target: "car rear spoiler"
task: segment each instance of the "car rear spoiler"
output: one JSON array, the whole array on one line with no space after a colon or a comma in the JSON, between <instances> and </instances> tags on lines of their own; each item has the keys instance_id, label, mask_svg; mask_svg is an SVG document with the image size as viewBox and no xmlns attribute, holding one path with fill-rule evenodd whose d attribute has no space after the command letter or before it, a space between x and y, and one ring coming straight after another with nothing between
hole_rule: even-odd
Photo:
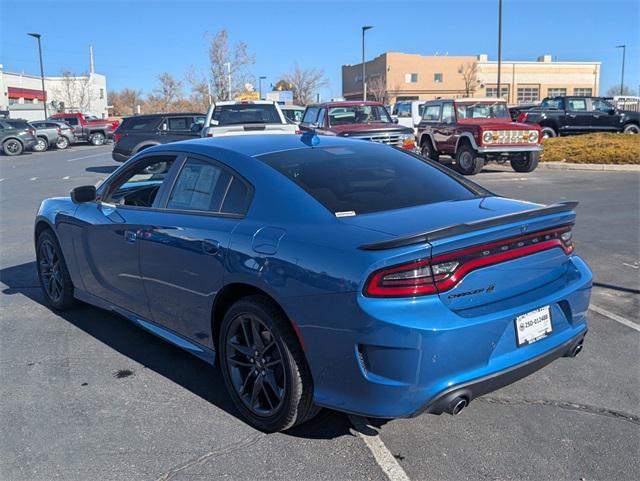
<instances>
[{"instance_id":1,"label":"car rear spoiler","mask_svg":"<svg viewBox=\"0 0 640 481\"><path fill-rule=\"evenodd\" d=\"M488 218L468 223L458 224L436 229L430 231L399 237L393 239L359 246L359 249L366 250L382 250L389 249L436 240L443 238L475 231L490 227L507 223L520 221L551 214L573 211L578 204L578 201L567 201L518 212Z\"/></svg>"}]
</instances>

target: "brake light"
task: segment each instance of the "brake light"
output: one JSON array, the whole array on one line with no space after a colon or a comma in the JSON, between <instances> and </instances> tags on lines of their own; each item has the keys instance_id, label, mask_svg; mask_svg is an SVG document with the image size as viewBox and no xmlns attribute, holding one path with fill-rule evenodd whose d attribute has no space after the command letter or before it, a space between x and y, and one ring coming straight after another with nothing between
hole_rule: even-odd
<instances>
[{"instance_id":1,"label":"brake light","mask_svg":"<svg viewBox=\"0 0 640 481\"><path fill-rule=\"evenodd\" d=\"M61 132L61 128L57 127L56 130L57 134L60 135L61 135L62 131Z\"/></svg>"},{"instance_id":2,"label":"brake light","mask_svg":"<svg viewBox=\"0 0 640 481\"><path fill-rule=\"evenodd\" d=\"M561 227L497 241L437 256L430 260L422 259L399 265L381 269L373 273L365 284L364 295L371 297L411 297L437 293L453 289L469 272L483 267L518 258L560 246L568 256L574 249L570 225Z\"/></svg>"},{"instance_id":3,"label":"brake light","mask_svg":"<svg viewBox=\"0 0 640 481\"><path fill-rule=\"evenodd\" d=\"M525 122L528 116L528 114L527 112L524 112L520 113L517 119L517 123L518 122L522 123Z\"/></svg>"},{"instance_id":4,"label":"brake light","mask_svg":"<svg viewBox=\"0 0 640 481\"><path fill-rule=\"evenodd\" d=\"M36 130L32 128L27 128L27 132L31 135L35 136L36 134Z\"/></svg>"},{"instance_id":5,"label":"brake light","mask_svg":"<svg viewBox=\"0 0 640 481\"><path fill-rule=\"evenodd\" d=\"M122 139L123 135L119 133L114 133L113 135L113 139L114 143L117 143Z\"/></svg>"},{"instance_id":6,"label":"brake light","mask_svg":"<svg viewBox=\"0 0 640 481\"><path fill-rule=\"evenodd\" d=\"M302 130L296 130L295 133L295 135L300 135L304 133Z\"/></svg>"}]
</instances>

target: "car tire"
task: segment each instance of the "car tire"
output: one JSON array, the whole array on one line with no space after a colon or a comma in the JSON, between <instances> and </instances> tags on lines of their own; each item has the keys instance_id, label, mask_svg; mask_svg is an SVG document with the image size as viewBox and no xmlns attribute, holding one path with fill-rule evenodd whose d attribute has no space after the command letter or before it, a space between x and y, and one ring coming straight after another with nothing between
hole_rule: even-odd
<instances>
[{"instance_id":1,"label":"car tire","mask_svg":"<svg viewBox=\"0 0 640 481\"><path fill-rule=\"evenodd\" d=\"M435 148L430 138L427 138L423 143L421 147L421 155L435 162L439 162L439 154Z\"/></svg>"},{"instance_id":2,"label":"car tire","mask_svg":"<svg viewBox=\"0 0 640 481\"><path fill-rule=\"evenodd\" d=\"M56 148L62 150L66 149L70 146L70 142L68 138L64 136L59 136L56 142Z\"/></svg>"},{"instance_id":3,"label":"car tire","mask_svg":"<svg viewBox=\"0 0 640 481\"><path fill-rule=\"evenodd\" d=\"M236 408L250 425L264 432L283 431L312 418L319 410L313 403L313 387L311 375L298 339L287 318L277 306L265 296L255 295L243 298L232 305L225 315L220 329L219 344L219 358L225 384Z\"/></svg>"},{"instance_id":4,"label":"car tire","mask_svg":"<svg viewBox=\"0 0 640 481\"><path fill-rule=\"evenodd\" d=\"M540 152L530 152L526 153L522 159L512 159L510 162L512 167L516 172L525 173L531 172L535 170L538 165L540 156Z\"/></svg>"},{"instance_id":5,"label":"car tire","mask_svg":"<svg viewBox=\"0 0 640 481\"><path fill-rule=\"evenodd\" d=\"M48 150L49 144L47 139L43 137L37 137L37 141L33 149L36 152L44 152Z\"/></svg>"},{"instance_id":6,"label":"car tire","mask_svg":"<svg viewBox=\"0 0 640 481\"><path fill-rule=\"evenodd\" d=\"M624 126L623 133L628 134L639 134L640 132L640 128L638 125L634 124L628 124Z\"/></svg>"},{"instance_id":7,"label":"car tire","mask_svg":"<svg viewBox=\"0 0 640 481\"><path fill-rule=\"evenodd\" d=\"M2 144L2 148L5 155L9 156L13 156L22 154L24 150L23 144L19 140L15 139L8 139Z\"/></svg>"},{"instance_id":8,"label":"car tire","mask_svg":"<svg viewBox=\"0 0 640 481\"><path fill-rule=\"evenodd\" d=\"M556 137L557 135L556 131L551 127L546 126L541 128L541 136L543 139Z\"/></svg>"},{"instance_id":9,"label":"car tire","mask_svg":"<svg viewBox=\"0 0 640 481\"><path fill-rule=\"evenodd\" d=\"M89 141L92 145L97 146L103 145L105 143L106 139L104 134L100 132L96 132L92 134L91 134L89 138Z\"/></svg>"},{"instance_id":10,"label":"car tire","mask_svg":"<svg viewBox=\"0 0 640 481\"><path fill-rule=\"evenodd\" d=\"M38 237L36 244L36 255L38 276L45 300L54 310L66 310L76 305L76 301L74 297L74 287L70 276L59 244L55 236L51 230L45 230Z\"/></svg>"},{"instance_id":11,"label":"car tire","mask_svg":"<svg viewBox=\"0 0 640 481\"><path fill-rule=\"evenodd\" d=\"M456 151L456 162L455 169L460 173L464 175L474 175L480 172L484 166L484 159L476 154L478 153L468 144L466 143Z\"/></svg>"}]
</instances>

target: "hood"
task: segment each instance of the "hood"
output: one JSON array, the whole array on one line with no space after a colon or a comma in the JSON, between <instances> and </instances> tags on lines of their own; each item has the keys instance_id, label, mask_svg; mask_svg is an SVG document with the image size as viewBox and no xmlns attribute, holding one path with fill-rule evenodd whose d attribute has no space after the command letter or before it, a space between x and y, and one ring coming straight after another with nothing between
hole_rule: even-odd
<instances>
[{"instance_id":1,"label":"hood","mask_svg":"<svg viewBox=\"0 0 640 481\"><path fill-rule=\"evenodd\" d=\"M527 124L513 121L509 118L496 118L492 119L462 119L458 120L458 124L463 125L476 125L480 127L484 130L532 130L536 128L530 124Z\"/></svg>"},{"instance_id":2,"label":"hood","mask_svg":"<svg viewBox=\"0 0 640 481\"><path fill-rule=\"evenodd\" d=\"M410 133L414 133L412 129L398 124L392 123L374 122L376 123L339 125L330 127L329 129L338 135L345 136L343 135L351 133L378 132L389 132Z\"/></svg>"}]
</instances>

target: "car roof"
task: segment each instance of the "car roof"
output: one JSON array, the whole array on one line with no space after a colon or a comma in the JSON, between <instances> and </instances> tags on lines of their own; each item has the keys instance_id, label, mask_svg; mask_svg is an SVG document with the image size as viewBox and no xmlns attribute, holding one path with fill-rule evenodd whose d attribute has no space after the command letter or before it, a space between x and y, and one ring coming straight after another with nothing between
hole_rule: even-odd
<instances>
[{"instance_id":1,"label":"car roof","mask_svg":"<svg viewBox=\"0 0 640 481\"><path fill-rule=\"evenodd\" d=\"M285 134L243 135L195 139L153 147L154 151L165 150L177 150L205 154L212 148L217 148L232 151L250 157L256 157L271 153L318 147L333 147L353 145L364 141L334 136L316 136L318 142L315 146L311 147L309 140L313 135L308 133L303 135ZM383 144L374 144L384 148L391 148Z\"/></svg>"},{"instance_id":2,"label":"car roof","mask_svg":"<svg viewBox=\"0 0 640 481\"><path fill-rule=\"evenodd\" d=\"M324 102L312 104L308 105L308 107L342 107L366 105L377 106L384 106L384 104L380 102L372 101L336 101L332 102Z\"/></svg>"},{"instance_id":3,"label":"car roof","mask_svg":"<svg viewBox=\"0 0 640 481\"><path fill-rule=\"evenodd\" d=\"M130 119L144 118L167 117L193 115L205 116L206 114L201 113L197 112L173 112L169 113L161 113L145 114L129 116L123 118L123 120Z\"/></svg>"},{"instance_id":4,"label":"car roof","mask_svg":"<svg viewBox=\"0 0 640 481\"><path fill-rule=\"evenodd\" d=\"M215 103L215 106L236 105L243 104L247 104L270 105L276 105L276 101L262 100L238 100L236 101L220 101Z\"/></svg>"}]
</instances>

